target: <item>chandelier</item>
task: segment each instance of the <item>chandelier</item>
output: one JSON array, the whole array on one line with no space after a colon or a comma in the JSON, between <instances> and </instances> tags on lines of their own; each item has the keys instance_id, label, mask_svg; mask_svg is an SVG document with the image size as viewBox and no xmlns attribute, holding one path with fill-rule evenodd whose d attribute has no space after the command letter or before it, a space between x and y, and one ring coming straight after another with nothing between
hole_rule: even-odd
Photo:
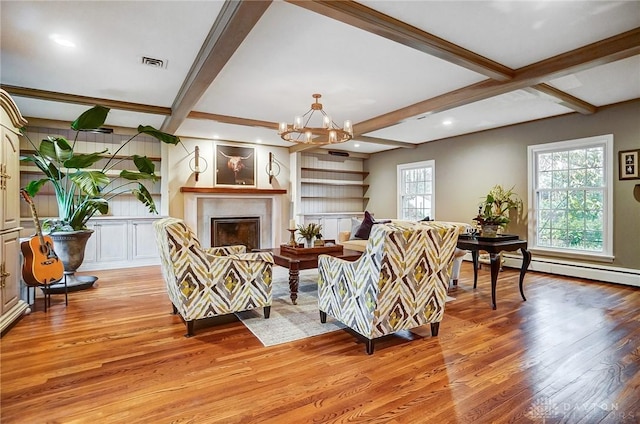
<instances>
[{"instance_id":1,"label":"chandelier","mask_svg":"<svg viewBox=\"0 0 640 424\"><path fill-rule=\"evenodd\" d=\"M343 128L338 127L331 118L323 109L322 104L318 101L321 97L320 93L311 95L316 100L311 105L311 109L301 116L296 116L292 125L285 122L280 122L278 134L286 141L306 144L321 145L341 143L351 140L353 137L353 130L351 120L344 121ZM322 121L321 126L310 126L311 118L317 110L322 114Z\"/></svg>"}]
</instances>

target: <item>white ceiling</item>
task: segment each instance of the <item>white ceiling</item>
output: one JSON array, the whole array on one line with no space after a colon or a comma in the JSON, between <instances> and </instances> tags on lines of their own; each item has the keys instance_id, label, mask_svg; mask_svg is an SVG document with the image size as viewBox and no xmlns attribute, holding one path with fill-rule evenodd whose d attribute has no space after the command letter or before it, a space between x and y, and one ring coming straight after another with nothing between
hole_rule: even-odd
<instances>
[{"instance_id":1,"label":"white ceiling","mask_svg":"<svg viewBox=\"0 0 640 424\"><path fill-rule=\"evenodd\" d=\"M567 113L597 113L600 106L640 98L640 1L361 1L357 2L269 1L256 2L188 1L1 1L0 82L13 96L25 117L72 121L90 104L112 101L108 125L130 127L147 124L188 137L293 146L279 138L274 127L281 120L289 121L308 110L314 93L321 93L323 106L335 121L353 120L357 138L330 148L369 154L395 148L410 148L419 143ZM142 55L167 61L166 70L140 65ZM72 39L76 47L62 47L49 40L53 33Z\"/></svg>"}]
</instances>

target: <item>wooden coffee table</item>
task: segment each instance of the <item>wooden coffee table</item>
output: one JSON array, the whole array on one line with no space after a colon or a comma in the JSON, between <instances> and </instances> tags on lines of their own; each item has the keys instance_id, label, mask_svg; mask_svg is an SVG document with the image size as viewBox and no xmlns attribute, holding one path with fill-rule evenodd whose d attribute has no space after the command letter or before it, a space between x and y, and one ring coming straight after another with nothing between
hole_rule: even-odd
<instances>
[{"instance_id":1,"label":"wooden coffee table","mask_svg":"<svg viewBox=\"0 0 640 424\"><path fill-rule=\"evenodd\" d=\"M350 261L354 261L360 258L362 252L346 249L336 252L301 254L294 254L286 252L281 252L281 248L274 248L270 249L260 249L260 251L267 251L273 254L275 264L289 269L289 277L290 297L294 305L297 301L299 282L299 270L318 268L318 255L323 254L328 255Z\"/></svg>"}]
</instances>

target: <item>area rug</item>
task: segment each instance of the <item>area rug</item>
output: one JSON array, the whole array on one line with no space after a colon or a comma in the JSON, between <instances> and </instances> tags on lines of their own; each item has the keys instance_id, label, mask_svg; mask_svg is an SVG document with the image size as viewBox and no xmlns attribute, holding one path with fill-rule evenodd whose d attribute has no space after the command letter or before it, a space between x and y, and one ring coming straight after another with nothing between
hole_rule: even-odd
<instances>
[{"instance_id":1,"label":"area rug","mask_svg":"<svg viewBox=\"0 0 640 424\"><path fill-rule=\"evenodd\" d=\"M338 330L346 327L328 315L326 324L320 323L317 295L317 285L318 273L317 269L312 269L300 271L300 277L297 305L293 305L290 298L288 279L288 269L281 267L273 266L272 304L270 318L264 319L262 308L236 313L236 315L251 332L266 346L271 346L305 338Z\"/></svg>"},{"instance_id":2,"label":"area rug","mask_svg":"<svg viewBox=\"0 0 640 424\"><path fill-rule=\"evenodd\" d=\"M346 328L343 324L328 316L325 324L320 323L317 295L317 285L318 273L317 269L312 269L300 271L300 279L297 305L291 304L288 281L288 269L274 265L273 270L272 303L270 319L264 319L262 308L236 313L236 315L247 328L261 341L264 346L271 346L331 332ZM447 302L455 299L447 296Z\"/></svg>"}]
</instances>

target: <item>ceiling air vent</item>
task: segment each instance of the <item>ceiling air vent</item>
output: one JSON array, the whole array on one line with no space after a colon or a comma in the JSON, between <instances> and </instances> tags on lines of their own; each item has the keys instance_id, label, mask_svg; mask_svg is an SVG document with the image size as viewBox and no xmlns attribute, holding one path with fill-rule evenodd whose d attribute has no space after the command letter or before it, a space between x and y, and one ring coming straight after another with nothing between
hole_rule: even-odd
<instances>
[{"instance_id":1,"label":"ceiling air vent","mask_svg":"<svg viewBox=\"0 0 640 424\"><path fill-rule=\"evenodd\" d=\"M166 69L167 67L167 60L159 59L148 57L142 57L141 62L143 65L150 66L155 68Z\"/></svg>"}]
</instances>

